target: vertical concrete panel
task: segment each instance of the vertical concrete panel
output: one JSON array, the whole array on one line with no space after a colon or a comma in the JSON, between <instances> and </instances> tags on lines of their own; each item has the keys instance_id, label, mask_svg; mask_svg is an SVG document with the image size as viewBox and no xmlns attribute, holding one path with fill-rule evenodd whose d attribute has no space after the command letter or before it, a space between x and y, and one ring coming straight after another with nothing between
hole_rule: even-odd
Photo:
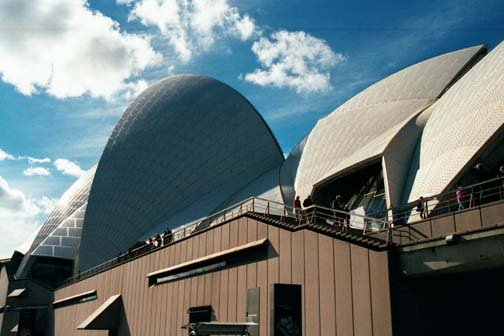
<instances>
[{"instance_id":1,"label":"vertical concrete panel","mask_svg":"<svg viewBox=\"0 0 504 336\"><path fill-rule=\"evenodd\" d=\"M148 287L148 281L145 277L144 287L145 285L147 292L147 311L146 309L147 316L146 320L148 320L147 333L151 335L155 334L154 327L155 329L156 322L154 318L157 313L157 305L156 294L159 287L158 286ZM155 271L159 269L159 259L160 251L156 252L145 257L151 259L150 266L147 273Z\"/></svg>"},{"instance_id":2,"label":"vertical concrete panel","mask_svg":"<svg viewBox=\"0 0 504 336\"><path fill-rule=\"evenodd\" d=\"M246 309L246 305L247 283L247 266L243 265L243 266L238 267L238 271L237 294L237 321L245 321Z\"/></svg>"},{"instance_id":3,"label":"vertical concrete panel","mask_svg":"<svg viewBox=\"0 0 504 336\"><path fill-rule=\"evenodd\" d=\"M292 233L286 230L279 230L279 248L280 254L279 259L280 257L279 266L279 283L290 284L292 281L292 260L291 241L291 237Z\"/></svg>"},{"instance_id":4,"label":"vertical concrete panel","mask_svg":"<svg viewBox=\"0 0 504 336\"><path fill-rule=\"evenodd\" d=\"M246 266L247 268L247 288L256 288L257 286L257 263L251 263ZM248 219L247 224L248 231L247 234L247 241L249 242L256 241L258 232L256 231L258 230L257 221L252 219Z\"/></svg>"},{"instance_id":5,"label":"vertical concrete panel","mask_svg":"<svg viewBox=\"0 0 504 336\"><path fill-rule=\"evenodd\" d=\"M178 294L177 316L176 323L176 335L183 335L181 327L183 325L185 316L186 314L184 309L185 299L185 295L186 287L190 287L190 282L186 280L178 280L180 281L176 281L179 283Z\"/></svg>"},{"instance_id":6,"label":"vertical concrete panel","mask_svg":"<svg viewBox=\"0 0 504 336\"><path fill-rule=\"evenodd\" d=\"M212 272L212 293L211 298L212 306L215 311L216 316L218 321L222 320L220 313L220 281L221 283L220 276L220 272ZM219 252L221 248L222 236L222 228L218 227L213 230L214 234L213 253Z\"/></svg>"},{"instance_id":7,"label":"vertical concrete panel","mask_svg":"<svg viewBox=\"0 0 504 336\"><path fill-rule=\"evenodd\" d=\"M303 329L302 334L307 335L305 331L306 329L306 323L303 322L306 321L306 311L305 288L305 273L304 266L305 268L304 247L304 230L299 231L292 233L292 284L298 284L302 286L302 311Z\"/></svg>"},{"instance_id":8,"label":"vertical concrete panel","mask_svg":"<svg viewBox=\"0 0 504 336\"><path fill-rule=\"evenodd\" d=\"M175 304L173 292L173 283L169 283L165 285L166 289L166 297L165 306L164 317L163 321L167 321L165 322L163 330L162 335L170 335L171 329L172 324L173 326L172 315L172 311L176 305Z\"/></svg>"},{"instance_id":9,"label":"vertical concrete panel","mask_svg":"<svg viewBox=\"0 0 504 336\"><path fill-rule=\"evenodd\" d=\"M260 289L260 306L265 308L260 310L260 335L266 335L269 331L268 317L269 313L268 298L269 294L268 281L268 263L266 259L257 263L257 285ZM267 238L268 232L268 228L266 224L257 221L258 229L258 239Z\"/></svg>"},{"instance_id":10,"label":"vertical concrete panel","mask_svg":"<svg viewBox=\"0 0 504 336\"><path fill-rule=\"evenodd\" d=\"M211 273L204 275L204 297L203 304L206 305L211 305L212 301L212 273ZM214 243L214 230L210 230L207 232L206 239L206 250L205 255L209 255L213 253Z\"/></svg>"},{"instance_id":11,"label":"vertical concrete panel","mask_svg":"<svg viewBox=\"0 0 504 336\"><path fill-rule=\"evenodd\" d=\"M332 335L336 335L336 315L335 290L334 283L335 279L334 270L334 257L333 238L318 234L319 250L319 272L320 294L320 327L324 334Z\"/></svg>"},{"instance_id":12,"label":"vertical concrete panel","mask_svg":"<svg viewBox=\"0 0 504 336\"><path fill-rule=\"evenodd\" d=\"M370 283L368 250L359 246L351 245L352 278L352 284L354 326L355 336L365 336L373 334L372 325L371 302L371 294Z\"/></svg>"},{"instance_id":13,"label":"vertical concrete panel","mask_svg":"<svg viewBox=\"0 0 504 336\"><path fill-rule=\"evenodd\" d=\"M220 296L219 300L220 306L219 313L221 321L228 321L228 305L229 283L229 279L228 270L224 270L220 272ZM221 251L229 248L230 244L230 224L226 224L222 226L222 236Z\"/></svg>"},{"instance_id":14,"label":"vertical concrete panel","mask_svg":"<svg viewBox=\"0 0 504 336\"><path fill-rule=\"evenodd\" d=\"M139 325L138 333L146 333L147 327L147 316L146 312L147 308L150 303L147 298L147 288L145 274L147 274L150 267L149 263L152 261L148 258L144 257L139 260L141 260L142 268L141 266L142 271L138 274L141 278L138 285L137 289L140 293L140 299L139 303L141 311L140 311L138 323Z\"/></svg>"},{"instance_id":15,"label":"vertical concrete panel","mask_svg":"<svg viewBox=\"0 0 504 336\"><path fill-rule=\"evenodd\" d=\"M229 249L230 245L230 225L229 223L222 226L222 235L221 250L224 250Z\"/></svg>"},{"instance_id":16,"label":"vertical concrete panel","mask_svg":"<svg viewBox=\"0 0 504 336\"><path fill-rule=\"evenodd\" d=\"M179 291L179 281L178 281L171 283L172 293L172 300L171 313L169 331L170 329L170 335L177 335L178 328L177 327L177 319L178 307L179 301L178 303Z\"/></svg>"},{"instance_id":17,"label":"vertical concrete panel","mask_svg":"<svg viewBox=\"0 0 504 336\"><path fill-rule=\"evenodd\" d=\"M195 277L191 278L190 278L183 280L184 284L185 284L184 289L184 295L182 309L182 318L179 327L183 325L187 325L189 321L189 317L187 313L187 311L190 306L196 306L191 303L192 296L192 291L196 288L192 285L196 283L195 278ZM187 332L185 332L181 334L187 334Z\"/></svg>"},{"instance_id":18,"label":"vertical concrete panel","mask_svg":"<svg viewBox=\"0 0 504 336\"><path fill-rule=\"evenodd\" d=\"M219 321L227 321L228 319L228 297L229 289L228 276L228 272L229 271L225 270L218 273L220 273L220 287L219 294L220 292L219 305Z\"/></svg>"},{"instance_id":19,"label":"vertical concrete panel","mask_svg":"<svg viewBox=\"0 0 504 336\"><path fill-rule=\"evenodd\" d=\"M306 335L320 335L320 295L319 288L318 243L317 234L311 231L306 231L305 234L305 300L305 308L306 312L305 315Z\"/></svg>"},{"instance_id":20,"label":"vertical concrete panel","mask_svg":"<svg viewBox=\"0 0 504 336\"><path fill-rule=\"evenodd\" d=\"M350 244L339 240L333 240L334 248L335 287L336 311L336 321L337 335L353 335L354 331L353 324L353 313L352 290L352 274L351 263Z\"/></svg>"},{"instance_id":21,"label":"vertical concrete panel","mask_svg":"<svg viewBox=\"0 0 504 336\"><path fill-rule=\"evenodd\" d=\"M184 289L182 281L175 281L174 284L173 296L176 303L173 310L172 315L172 319L173 321L171 329L171 335L178 335L179 329L180 327L179 322L179 318L181 321L181 317L179 311L179 306L183 306L183 297ZM180 264L180 243L175 244L174 265Z\"/></svg>"},{"instance_id":22,"label":"vertical concrete panel","mask_svg":"<svg viewBox=\"0 0 504 336\"><path fill-rule=\"evenodd\" d=\"M248 227L248 218L246 217L240 217L238 221L238 245L242 245L247 243Z\"/></svg>"},{"instance_id":23,"label":"vertical concrete panel","mask_svg":"<svg viewBox=\"0 0 504 336\"><path fill-rule=\"evenodd\" d=\"M229 275L228 290L228 321L235 322L237 317L237 280L238 282L237 268L235 267L230 269L229 268L228 277Z\"/></svg>"},{"instance_id":24,"label":"vertical concrete panel","mask_svg":"<svg viewBox=\"0 0 504 336\"><path fill-rule=\"evenodd\" d=\"M204 299L205 277L203 276L199 276L197 277L196 278L196 301L194 305L199 306L203 305ZM207 236L207 232L204 232L197 236L197 237L199 241L199 245L198 258L206 255ZM193 306L192 301L191 302L191 306ZM194 290L194 288L191 289ZM191 297L192 299L192 294Z\"/></svg>"},{"instance_id":25,"label":"vertical concrete panel","mask_svg":"<svg viewBox=\"0 0 504 336\"><path fill-rule=\"evenodd\" d=\"M379 252L369 251L370 271L371 282L372 308L373 332L374 336L387 336L392 335L392 323L390 295L389 270L388 265L388 252Z\"/></svg>"}]
</instances>

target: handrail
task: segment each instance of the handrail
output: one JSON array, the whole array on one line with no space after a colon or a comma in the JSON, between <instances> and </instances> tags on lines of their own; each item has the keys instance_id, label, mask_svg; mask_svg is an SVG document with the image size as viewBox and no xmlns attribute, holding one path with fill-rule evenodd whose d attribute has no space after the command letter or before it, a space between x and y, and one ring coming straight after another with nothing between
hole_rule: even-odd
<instances>
[{"instance_id":1,"label":"handrail","mask_svg":"<svg viewBox=\"0 0 504 336\"><path fill-rule=\"evenodd\" d=\"M483 204L496 200L500 200L504 199L504 177L494 178L461 188L467 198L462 201L464 208L472 207L476 205ZM428 197L424 198L425 217L436 215L440 215L452 212L458 210L458 203L456 197L456 189ZM419 214L412 213L416 208L418 199L403 206L396 208L388 208L385 213L393 213L393 218L389 220L391 226L397 225L408 224L422 219Z\"/></svg>"}]
</instances>

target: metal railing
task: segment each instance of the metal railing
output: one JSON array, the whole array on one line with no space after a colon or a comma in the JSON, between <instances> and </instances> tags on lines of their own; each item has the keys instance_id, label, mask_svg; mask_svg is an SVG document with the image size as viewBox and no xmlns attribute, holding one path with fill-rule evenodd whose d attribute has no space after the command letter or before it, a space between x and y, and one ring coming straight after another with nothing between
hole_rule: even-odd
<instances>
[{"instance_id":1,"label":"metal railing","mask_svg":"<svg viewBox=\"0 0 504 336\"><path fill-rule=\"evenodd\" d=\"M457 189L453 190L433 196L425 197L423 201L423 207L418 208L418 200L409 203L399 208L395 208L387 209L386 215L390 218L382 218L388 222L387 228L388 232L388 240L392 239L392 235L400 233L408 232L408 236L414 236L414 227L428 221L430 226L429 232L432 234L423 236L419 235L418 240L434 238L436 230L435 224L432 223L433 219L450 216L454 216L458 213L470 209L474 209L479 208L483 205L495 202L504 201L504 177L490 179L479 183L459 188L463 196L460 202L456 198ZM456 224L454 224L454 232L457 232Z\"/></svg>"},{"instance_id":2,"label":"metal railing","mask_svg":"<svg viewBox=\"0 0 504 336\"><path fill-rule=\"evenodd\" d=\"M456 196L457 189L453 190L433 196L424 198L424 218L421 218L421 212L417 212L417 205L418 201L413 201L402 207L397 209L391 209L393 213L393 218L391 219L393 226L409 224L431 217L445 215L457 211L497 201L504 200L504 178L500 177L463 187L461 189L463 197L461 202L463 207L461 209Z\"/></svg>"},{"instance_id":3,"label":"metal railing","mask_svg":"<svg viewBox=\"0 0 504 336\"><path fill-rule=\"evenodd\" d=\"M132 248L116 257L82 272L64 281L60 286L61 287L101 272L105 270L163 247L167 245L185 238L207 228L236 218L247 213L251 213L260 214L289 223L292 225L304 225L312 223L323 223L335 226L345 231L348 227L361 230L363 234L380 229L384 228L389 224L384 220L315 205L303 209L299 209L277 202L256 197L251 197L217 212L176 228L168 235L161 235L161 239L157 245L146 243L136 247Z\"/></svg>"}]
</instances>

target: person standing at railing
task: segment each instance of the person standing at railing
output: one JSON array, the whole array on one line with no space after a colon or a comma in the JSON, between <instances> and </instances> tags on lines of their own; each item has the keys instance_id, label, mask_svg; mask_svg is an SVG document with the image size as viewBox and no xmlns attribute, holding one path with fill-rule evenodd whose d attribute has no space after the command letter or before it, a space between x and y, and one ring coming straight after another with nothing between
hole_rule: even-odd
<instances>
[{"instance_id":1,"label":"person standing at railing","mask_svg":"<svg viewBox=\"0 0 504 336\"><path fill-rule=\"evenodd\" d=\"M306 208L312 206L313 204L313 202L310 195L308 195L306 199L303 202L303 206L306 210Z\"/></svg>"},{"instance_id":2,"label":"person standing at railing","mask_svg":"<svg viewBox=\"0 0 504 336\"><path fill-rule=\"evenodd\" d=\"M417 213L419 213L421 219L426 219L427 217L427 215L425 205L425 200L423 196L420 196L418 200L417 199L416 209Z\"/></svg>"},{"instance_id":3,"label":"person standing at railing","mask_svg":"<svg viewBox=\"0 0 504 336\"><path fill-rule=\"evenodd\" d=\"M164 232L163 237L164 244L168 244L172 242L173 238L173 234L170 228L166 228Z\"/></svg>"},{"instance_id":4,"label":"person standing at railing","mask_svg":"<svg viewBox=\"0 0 504 336\"><path fill-rule=\"evenodd\" d=\"M305 213L307 219L309 219L309 214L310 215L313 214L314 210L313 208L307 209L312 206L313 206L313 202L310 195L308 195L306 199L303 202L304 213ZM310 219L314 219L312 218L310 218Z\"/></svg>"},{"instance_id":5,"label":"person standing at railing","mask_svg":"<svg viewBox=\"0 0 504 336\"><path fill-rule=\"evenodd\" d=\"M455 193L457 203L459 204L458 210L461 210L465 208L463 202L464 202L465 194L462 186L458 186L458 187Z\"/></svg>"},{"instance_id":6,"label":"person standing at railing","mask_svg":"<svg viewBox=\"0 0 504 336\"><path fill-rule=\"evenodd\" d=\"M336 217L339 225L344 227L344 217L342 213L340 212L344 210L344 204L343 204L341 199L341 195L337 194L334 199L331 201L330 206L334 211L333 212L334 217Z\"/></svg>"},{"instance_id":7,"label":"person standing at railing","mask_svg":"<svg viewBox=\"0 0 504 336\"><path fill-rule=\"evenodd\" d=\"M296 218L299 222L301 219L302 211L302 207L301 203L300 196L296 196L294 202L293 201L293 206L295 213Z\"/></svg>"}]
</instances>

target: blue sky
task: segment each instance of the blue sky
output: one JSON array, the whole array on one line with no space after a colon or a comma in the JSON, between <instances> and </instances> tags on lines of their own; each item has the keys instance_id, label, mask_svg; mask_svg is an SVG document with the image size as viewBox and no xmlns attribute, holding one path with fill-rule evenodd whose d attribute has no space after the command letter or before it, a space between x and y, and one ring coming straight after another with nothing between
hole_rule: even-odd
<instances>
[{"instance_id":1,"label":"blue sky","mask_svg":"<svg viewBox=\"0 0 504 336\"><path fill-rule=\"evenodd\" d=\"M0 6L0 257L9 257L13 249L34 233L61 194L86 170L97 163L108 136L124 110L138 92L150 84L169 75L188 72L206 74L227 83L245 95L267 121L286 154L310 131L319 118L329 113L353 95L375 82L398 70L430 57L454 50L479 44L497 45L504 37L504 2L499 0L469 1L463 0L423 1L337 1L195 0L191 2L171 0L88 0L3 0Z\"/></svg>"}]
</instances>

